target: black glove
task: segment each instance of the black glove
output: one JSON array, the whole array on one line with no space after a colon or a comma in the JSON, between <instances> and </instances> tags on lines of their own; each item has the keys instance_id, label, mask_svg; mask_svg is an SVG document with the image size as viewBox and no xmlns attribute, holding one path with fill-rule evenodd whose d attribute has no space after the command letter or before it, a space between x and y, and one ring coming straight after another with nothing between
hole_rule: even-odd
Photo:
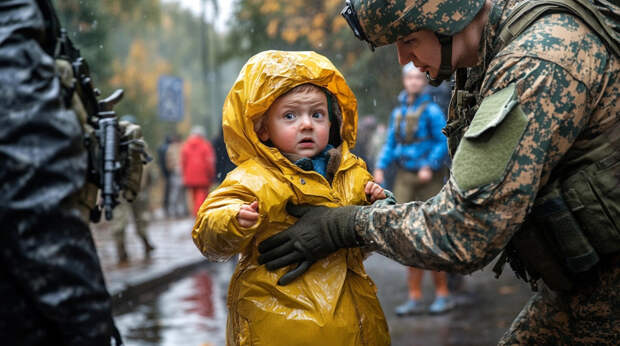
<instances>
[{"instance_id":1,"label":"black glove","mask_svg":"<svg viewBox=\"0 0 620 346\"><path fill-rule=\"evenodd\" d=\"M341 248L355 247L359 244L353 227L353 218L356 211L359 207L353 206L348 206L336 208L330 208L321 206L297 205L289 203L286 208L288 213L299 218L296 224L285 230L261 242L258 249L261 254L258 259L259 264L266 264L267 270L275 270L296 263L300 265L285 274L278 281L278 285L285 285L291 282L302 274L316 261L327 256Z\"/></svg>"}]
</instances>

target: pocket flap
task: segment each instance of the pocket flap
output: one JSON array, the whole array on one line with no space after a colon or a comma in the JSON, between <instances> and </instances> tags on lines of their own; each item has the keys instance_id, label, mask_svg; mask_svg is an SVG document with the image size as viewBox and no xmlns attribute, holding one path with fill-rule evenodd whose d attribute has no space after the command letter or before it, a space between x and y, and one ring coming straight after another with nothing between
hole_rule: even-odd
<instances>
[{"instance_id":1,"label":"pocket flap","mask_svg":"<svg viewBox=\"0 0 620 346\"><path fill-rule=\"evenodd\" d=\"M476 138L488 130L497 127L513 109L517 104L517 97L515 89L515 84L512 84L496 93L487 97L483 100L464 137L467 138Z\"/></svg>"}]
</instances>

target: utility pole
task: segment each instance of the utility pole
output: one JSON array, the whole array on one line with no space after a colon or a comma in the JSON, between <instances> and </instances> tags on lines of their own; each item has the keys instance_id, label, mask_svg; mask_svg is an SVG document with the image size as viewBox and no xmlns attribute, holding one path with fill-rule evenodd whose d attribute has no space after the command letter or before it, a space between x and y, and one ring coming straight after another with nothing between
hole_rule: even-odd
<instances>
[{"instance_id":1,"label":"utility pole","mask_svg":"<svg viewBox=\"0 0 620 346\"><path fill-rule=\"evenodd\" d=\"M214 24L218 14L217 0L210 0L212 5L212 11L207 15L207 0L201 0L201 41L203 80L204 86L209 95L209 102L210 104L207 122L208 123L207 130L208 134L214 135L218 132L218 128L220 124L221 111L219 90L220 86L220 75L216 65L216 34L214 30Z\"/></svg>"}]
</instances>

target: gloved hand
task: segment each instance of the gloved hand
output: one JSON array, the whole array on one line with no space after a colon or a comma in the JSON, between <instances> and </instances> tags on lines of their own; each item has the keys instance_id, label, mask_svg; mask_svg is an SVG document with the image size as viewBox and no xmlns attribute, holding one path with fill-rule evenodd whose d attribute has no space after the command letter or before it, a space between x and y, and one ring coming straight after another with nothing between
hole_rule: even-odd
<instances>
[{"instance_id":1,"label":"gloved hand","mask_svg":"<svg viewBox=\"0 0 620 346\"><path fill-rule=\"evenodd\" d=\"M341 248L345 248L359 246L353 226L353 219L355 212L359 207L349 206L334 208L306 205L296 205L289 203L286 208L288 213L300 219L295 224L286 230L268 238L260 243L258 249L261 254L258 259L259 264L266 264L267 270L275 270L296 263L300 264L285 274L278 280L278 285L286 285L301 275L316 261L327 256Z\"/></svg>"}]
</instances>

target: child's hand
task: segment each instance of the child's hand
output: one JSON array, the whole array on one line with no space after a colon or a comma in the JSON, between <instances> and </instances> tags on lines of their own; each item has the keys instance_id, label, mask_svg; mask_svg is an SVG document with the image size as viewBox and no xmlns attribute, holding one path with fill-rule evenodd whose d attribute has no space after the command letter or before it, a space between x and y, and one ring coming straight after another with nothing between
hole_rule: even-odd
<instances>
[{"instance_id":1,"label":"child's hand","mask_svg":"<svg viewBox=\"0 0 620 346\"><path fill-rule=\"evenodd\" d=\"M370 198L370 202L373 203L377 200L381 199L385 199L387 197L385 193L384 194L384 189L378 184L372 181L370 181L366 184L365 188L365 192Z\"/></svg>"},{"instance_id":2,"label":"child's hand","mask_svg":"<svg viewBox=\"0 0 620 346\"><path fill-rule=\"evenodd\" d=\"M237 216L237 220L240 226L247 228L251 227L257 222L259 218L258 209L258 201L255 201L249 204L242 205Z\"/></svg>"}]
</instances>

